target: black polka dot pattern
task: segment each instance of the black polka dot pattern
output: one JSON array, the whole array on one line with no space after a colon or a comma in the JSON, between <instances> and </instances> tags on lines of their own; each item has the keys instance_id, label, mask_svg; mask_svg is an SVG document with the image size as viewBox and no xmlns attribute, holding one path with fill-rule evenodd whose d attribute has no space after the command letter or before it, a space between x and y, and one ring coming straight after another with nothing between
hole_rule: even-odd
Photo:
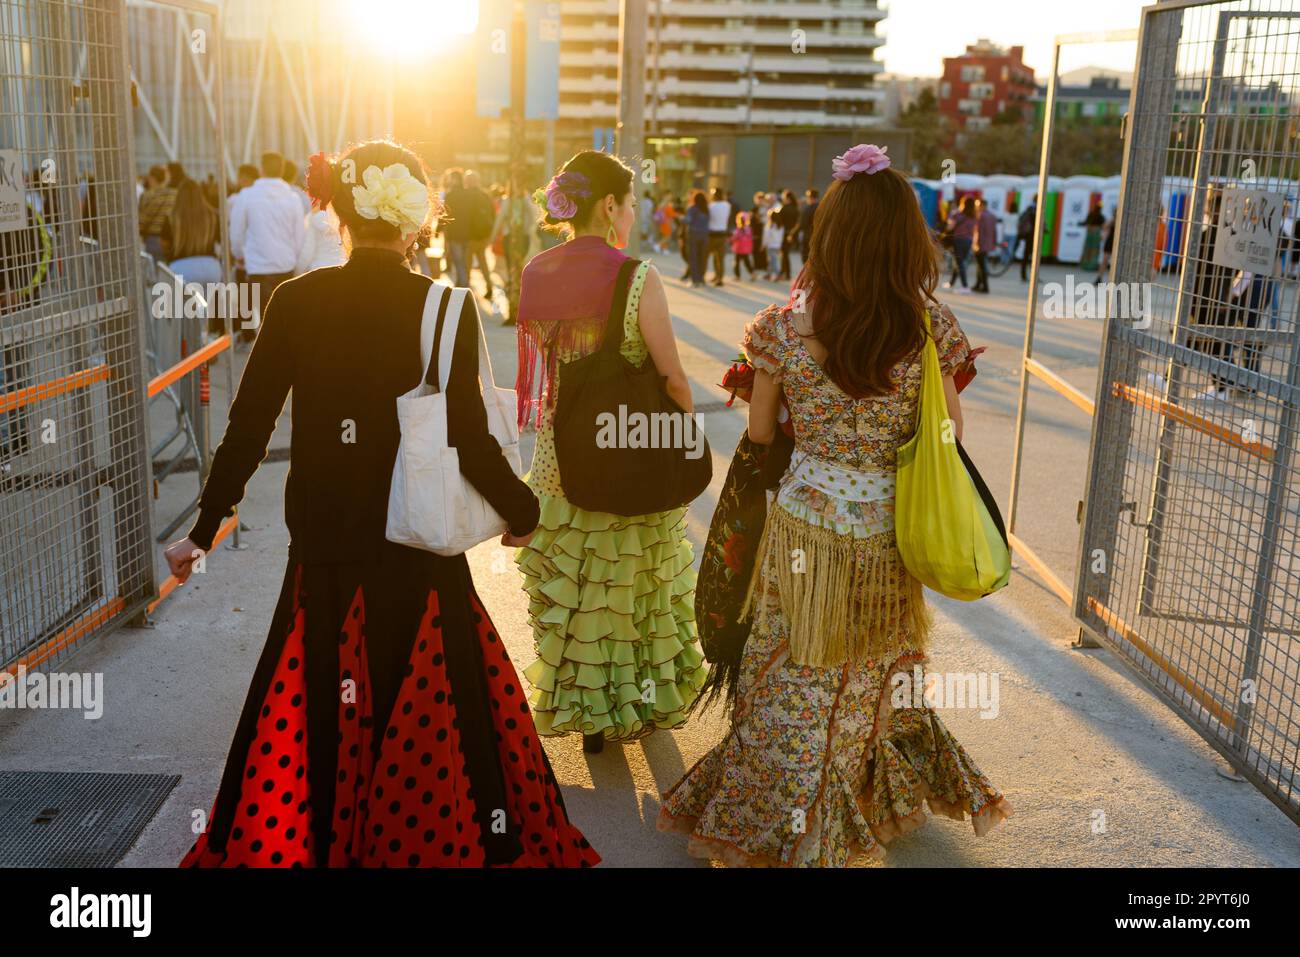
<instances>
[{"instance_id":1,"label":"black polka dot pattern","mask_svg":"<svg viewBox=\"0 0 1300 957\"><path fill-rule=\"evenodd\" d=\"M462 750L454 697L447 677L438 593L431 591L387 728L374 729L366 646L364 597L359 588L335 638L339 648L338 756L329 861L330 867L483 867L485 860ZM306 641L305 617L296 588L293 624L265 699L259 705L256 735L247 752L237 813L224 852L214 852L202 834L181 866L224 867L309 867L315 865L307 775ZM473 627L481 648L508 807L486 812L500 811L523 845L523 854L510 866L565 867L592 866L601 860L563 811L513 665L482 603L471 593Z\"/></svg>"}]
</instances>

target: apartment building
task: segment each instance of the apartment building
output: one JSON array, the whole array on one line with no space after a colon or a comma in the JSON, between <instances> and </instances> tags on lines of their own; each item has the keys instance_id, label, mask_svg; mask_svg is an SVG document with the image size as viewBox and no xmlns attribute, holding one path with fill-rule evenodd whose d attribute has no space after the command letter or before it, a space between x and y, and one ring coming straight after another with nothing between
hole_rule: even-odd
<instances>
[{"instance_id":1,"label":"apartment building","mask_svg":"<svg viewBox=\"0 0 1300 957\"><path fill-rule=\"evenodd\" d=\"M952 121L954 129L960 133L984 128L990 125L994 117L1008 110L1020 111L1026 120L1032 118L1034 110L1031 100L1036 91L1033 70L1023 62L1023 46L1015 46L1005 49L981 38L977 43L968 45L963 56L943 58L943 72L939 87L939 110Z\"/></svg>"},{"instance_id":2,"label":"apartment building","mask_svg":"<svg viewBox=\"0 0 1300 957\"><path fill-rule=\"evenodd\" d=\"M884 92L873 83L883 66L874 55L883 42L876 29L886 11L873 0L748 0L650 0L647 45L647 132L652 136L681 136L700 130L804 127L852 130L883 121ZM561 0L560 135L590 135L590 129L615 125L618 97L619 0Z\"/></svg>"}]
</instances>

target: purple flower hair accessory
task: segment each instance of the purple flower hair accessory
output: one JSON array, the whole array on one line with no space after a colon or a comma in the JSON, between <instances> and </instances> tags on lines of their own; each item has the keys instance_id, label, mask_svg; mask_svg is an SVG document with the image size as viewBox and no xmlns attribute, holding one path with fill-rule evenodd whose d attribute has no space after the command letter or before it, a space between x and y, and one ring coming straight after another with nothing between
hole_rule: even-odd
<instances>
[{"instance_id":1,"label":"purple flower hair accessory","mask_svg":"<svg viewBox=\"0 0 1300 957\"><path fill-rule=\"evenodd\" d=\"M587 179L583 174L575 172L561 172L552 179L545 190L545 208L557 220L568 220L577 214L577 200L590 196L590 190Z\"/></svg>"},{"instance_id":2,"label":"purple flower hair accessory","mask_svg":"<svg viewBox=\"0 0 1300 957\"><path fill-rule=\"evenodd\" d=\"M841 155L832 160L833 178L846 182L858 173L873 174L890 166L892 160L886 155L887 147L881 147L871 144L860 144L851 148Z\"/></svg>"}]
</instances>

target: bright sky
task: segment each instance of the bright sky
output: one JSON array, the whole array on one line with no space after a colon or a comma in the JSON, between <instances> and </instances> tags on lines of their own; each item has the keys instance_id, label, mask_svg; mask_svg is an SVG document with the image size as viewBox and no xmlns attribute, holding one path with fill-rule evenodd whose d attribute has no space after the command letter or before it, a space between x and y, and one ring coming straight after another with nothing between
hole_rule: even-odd
<instances>
[{"instance_id":1,"label":"bright sky","mask_svg":"<svg viewBox=\"0 0 1300 957\"><path fill-rule=\"evenodd\" d=\"M1054 40L1057 35L1138 28L1143 0L987 0L983 4L966 0L892 0L880 29L887 42L876 54L889 73L913 76L938 76L942 70L942 57L961 55L967 45L983 37L1003 47L1024 45L1026 63L1034 68L1036 77L1042 82L1050 69ZM1099 45L1062 53L1062 72L1088 65L1131 71L1137 47L1135 43Z\"/></svg>"}]
</instances>

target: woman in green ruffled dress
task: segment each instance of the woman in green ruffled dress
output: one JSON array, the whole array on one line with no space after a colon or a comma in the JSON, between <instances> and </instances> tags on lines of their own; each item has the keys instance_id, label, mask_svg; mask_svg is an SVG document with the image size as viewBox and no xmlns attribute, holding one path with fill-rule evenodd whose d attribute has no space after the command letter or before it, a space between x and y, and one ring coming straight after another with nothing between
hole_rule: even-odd
<instances>
[{"instance_id":1,"label":"woman in green ruffled dress","mask_svg":"<svg viewBox=\"0 0 1300 957\"><path fill-rule=\"evenodd\" d=\"M683 723L706 675L695 624L693 554L685 535L685 508L631 517L579 509L564 498L557 464L553 421L561 364L589 355L600 347L625 255L620 251L636 221L631 169L610 155L586 150L574 156L537 196L547 226L567 233L568 241L534 257L523 272L518 318L520 426L533 420L538 435L528 483L541 501L540 527L515 556L524 578L538 659L524 671L533 688L530 700L540 735L583 733L586 752L600 751L605 740L629 740ZM688 412L692 409L690 388L678 354L662 282L650 263L642 263L633 273L627 297L621 355L637 365L650 357L674 400Z\"/></svg>"}]
</instances>

